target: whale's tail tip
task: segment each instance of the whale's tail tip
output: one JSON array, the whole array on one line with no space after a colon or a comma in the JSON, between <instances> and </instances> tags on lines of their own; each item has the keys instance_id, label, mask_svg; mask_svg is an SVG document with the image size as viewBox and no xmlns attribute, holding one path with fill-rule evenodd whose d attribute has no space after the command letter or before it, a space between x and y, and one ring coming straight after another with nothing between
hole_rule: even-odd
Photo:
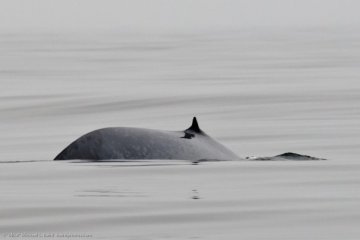
<instances>
[{"instance_id":1,"label":"whale's tail tip","mask_svg":"<svg viewBox=\"0 0 360 240\"><path fill-rule=\"evenodd\" d=\"M192 121L192 125L186 130L190 130L197 133L202 133L202 130L200 128L196 117L194 116Z\"/></svg>"}]
</instances>

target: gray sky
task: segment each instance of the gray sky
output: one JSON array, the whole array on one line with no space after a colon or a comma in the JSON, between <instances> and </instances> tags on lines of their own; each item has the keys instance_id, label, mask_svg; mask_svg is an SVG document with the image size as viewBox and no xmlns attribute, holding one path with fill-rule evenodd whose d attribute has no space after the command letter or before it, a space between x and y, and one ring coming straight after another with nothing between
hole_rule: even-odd
<instances>
[{"instance_id":1,"label":"gray sky","mask_svg":"<svg viewBox=\"0 0 360 240\"><path fill-rule=\"evenodd\" d=\"M360 20L359 12L360 6L360 1L356 0L225 0L0 0L0 31L31 29L37 30L60 29L70 30L89 29L198 29L218 28L223 29L232 29L259 26L324 26L328 27L335 26L360 26Z\"/></svg>"}]
</instances>

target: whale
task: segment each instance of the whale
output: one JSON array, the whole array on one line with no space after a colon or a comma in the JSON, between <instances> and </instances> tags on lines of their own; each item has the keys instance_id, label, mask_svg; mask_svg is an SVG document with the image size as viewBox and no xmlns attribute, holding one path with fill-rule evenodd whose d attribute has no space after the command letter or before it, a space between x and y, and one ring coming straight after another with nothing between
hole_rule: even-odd
<instances>
[{"instance_id":1,"label":"whale","mask_svg":"<svg viewBox=\"0 0 360 240\"><path fill-rule=\"evenodd\" d=\"M54 160L75 160L73 159L98 161L113 160L170 159L198 161L212 160L216 161L241 160L236 154L201 130L196 117L194 117L191 126L185 130L181 131L167 131L141 128L123 127L111 127L99 129L88 133L75 140L57 155Z\"/></svg>"}]
</instances>

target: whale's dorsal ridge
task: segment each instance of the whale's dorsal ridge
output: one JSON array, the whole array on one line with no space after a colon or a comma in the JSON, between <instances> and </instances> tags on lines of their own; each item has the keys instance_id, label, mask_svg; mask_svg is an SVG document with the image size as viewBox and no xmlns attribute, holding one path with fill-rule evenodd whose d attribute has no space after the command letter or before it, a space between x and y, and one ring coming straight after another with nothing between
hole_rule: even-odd
<instances>
[{"instance_id":1,"label":"whale's dorsal ridge","mask_svg":"<svg viewBox=\"0 0 360 240\"><path fill-rule=\"evenodd\" d=\"M118 127L104 128L93 131L80 137L69 145L55 157L55 160L69 160L76 159L100 161L112 159L116 160L131 159L129 160L152 159L173 159L199 161L199 159L230 160L239 160L237 155L213 139L200 129L196 117L194 117L191 126L184 131L169 131L139 128Z\"/></svg>"},{"instance_id":2,"label":"whale's dorsal ridge","mask_svg":"<svg viewBox=\"0 0 360 240\"><path fill-rule=\"evenodd\" d=\"M196 117L193 117L192 124L186 131L192 131L196 133L203 133L198 124Z\"/></svg>"}]
</instances>

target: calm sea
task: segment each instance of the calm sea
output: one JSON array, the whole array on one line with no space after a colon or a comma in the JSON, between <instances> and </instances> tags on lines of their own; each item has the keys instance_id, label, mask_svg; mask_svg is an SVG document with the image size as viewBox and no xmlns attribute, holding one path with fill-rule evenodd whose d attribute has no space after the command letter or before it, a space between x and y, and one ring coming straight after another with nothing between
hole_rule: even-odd
<instances>
[{"instance_id":1,"label":"calm sea","mask_svg":"<svg viewBox=\"0 0 360 240\"><path fill-rule=\"evenodd\" d=\"M358 239L360 235L358 225L360 221L360 164L357 159L360 153L360 33L349 29L284 30L286 29L206 32L149 33L112 32L84 33L0 33L0 239L265 239ZM326 161L290 162L257 162L251 161L202 163L197 165L184 161L155 161L135 163L75 163L50 161L69 143L83 134L98 128L113 126L139 127L168 130L183 130L190 126L193 115L197 117L202 129L241 156L270 156L290 151L329 159Z\"/></svg>"}]
</instances>

